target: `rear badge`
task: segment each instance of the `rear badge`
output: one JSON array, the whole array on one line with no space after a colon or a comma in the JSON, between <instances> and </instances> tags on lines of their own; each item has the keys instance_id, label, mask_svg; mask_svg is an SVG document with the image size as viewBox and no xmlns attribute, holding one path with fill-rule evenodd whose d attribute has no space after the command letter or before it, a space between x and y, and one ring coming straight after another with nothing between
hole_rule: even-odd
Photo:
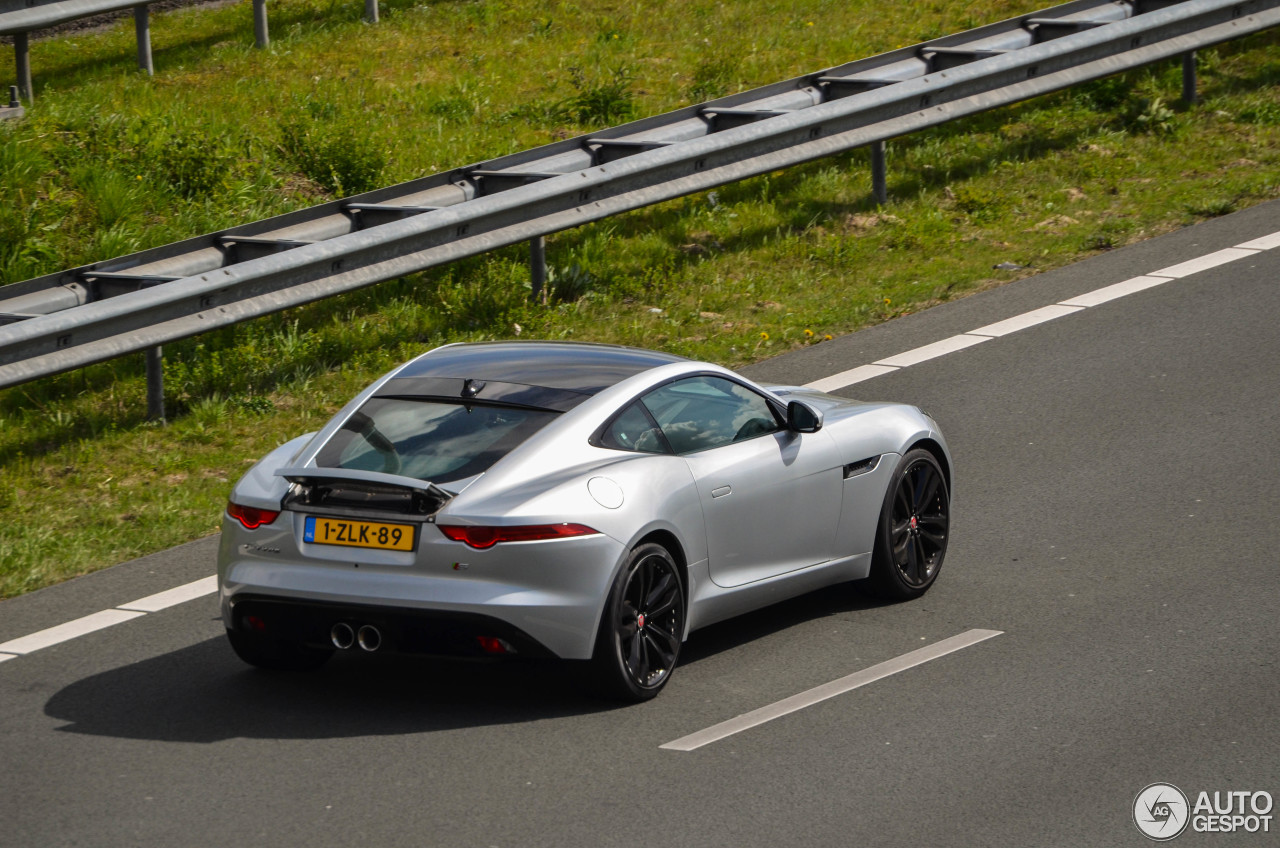
<instances>
[{"instance_id":1,"label":"rear badge","mask_svg":"<svg viewBox=\"0 0 1280 848\"><path fill-rule=\"evenodd\" d=\"M464 570L469 568L469 563L454 562L452 565L452 569L456 571L460 570Z\"/></svg>"}]
</instances>

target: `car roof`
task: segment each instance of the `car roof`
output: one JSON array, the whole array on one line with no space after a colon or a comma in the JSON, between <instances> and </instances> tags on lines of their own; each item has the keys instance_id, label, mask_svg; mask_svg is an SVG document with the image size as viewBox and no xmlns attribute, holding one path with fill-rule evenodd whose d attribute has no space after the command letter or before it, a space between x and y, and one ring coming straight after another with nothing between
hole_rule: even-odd
<instances>
[{"instance_id":1,"label":"car roof","mask_svg":"<svg viewBox=\"0 0 1280 848\"><path fill-rule=\"evenodd\" d=\"M404 365L377 389L375 397L392 397L492 403L566 411L599 392L641 372L669 364L690 361L682 357L635 348L607 345L565 342L498 342L449 345L429 352Z\"/></svg>"},{"instance_id":2,"label":"car roof","mask_svg":"<svg viewBox=\"0 0 1280 848\"><path fill-rule=\"evenodd\" d=\"M594 394L636 374L671 363L689 361L683 357L654 351L620 346L569 342L508 341L504 342L458 344L436 349L408 363L395 374L396 378L436 377L505 382L563 390L587 394Z\"/></svg>"}]
</instances>

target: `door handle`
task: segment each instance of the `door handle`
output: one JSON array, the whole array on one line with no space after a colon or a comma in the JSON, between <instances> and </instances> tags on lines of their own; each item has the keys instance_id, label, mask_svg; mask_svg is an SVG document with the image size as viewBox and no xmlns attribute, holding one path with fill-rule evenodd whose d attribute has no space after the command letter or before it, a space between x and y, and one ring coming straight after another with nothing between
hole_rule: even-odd
<instances>
[{"instance_id":1,"label":"door handle","mask_svg":"<svg viewBox=\"0 0 1280 848\"><path fill-rule=\"evenodd\" d=\"M731 493L731 486L725 485L712 490L711 495L713 499L722 497Z\"/></svg>"}]
</instances>

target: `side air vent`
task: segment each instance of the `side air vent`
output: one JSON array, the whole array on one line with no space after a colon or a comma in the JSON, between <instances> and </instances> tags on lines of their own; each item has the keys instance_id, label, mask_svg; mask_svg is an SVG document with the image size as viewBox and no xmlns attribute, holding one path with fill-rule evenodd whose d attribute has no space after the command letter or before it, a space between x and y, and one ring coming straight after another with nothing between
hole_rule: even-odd
<instances>
[{"instance_id":1,"label":"side air vent","mask_svg":"<svg viewBox=\"0 0 1280 848\"><path fill-rule=\"evenodd\" d=\"M867 458L844 466L844 478L846 479L870 472L876 468L879 462L881 457L878 455L873 457Z\"/></svg>"}]
</instances>

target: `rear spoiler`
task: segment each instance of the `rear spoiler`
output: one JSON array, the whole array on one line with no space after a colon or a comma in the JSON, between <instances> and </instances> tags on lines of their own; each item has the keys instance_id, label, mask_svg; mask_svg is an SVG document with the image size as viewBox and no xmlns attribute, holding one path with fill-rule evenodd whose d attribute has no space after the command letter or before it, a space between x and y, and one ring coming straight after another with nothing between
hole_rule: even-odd
<instances>
[{"instance_id":1,"label":"rear spoiler","mask_svg":"<svg viewBox=\"0 0 1280 848\"><path fill-rule=\"evenodd\" d=\"M275 470L275 476L283 477L290 482L305 485L351 482L405 489L439 499L442 503L451 499L454 495L431 482L405 476L372 471L337 468L305 467L288 467Z\"/></svg>"}]
</instances>

